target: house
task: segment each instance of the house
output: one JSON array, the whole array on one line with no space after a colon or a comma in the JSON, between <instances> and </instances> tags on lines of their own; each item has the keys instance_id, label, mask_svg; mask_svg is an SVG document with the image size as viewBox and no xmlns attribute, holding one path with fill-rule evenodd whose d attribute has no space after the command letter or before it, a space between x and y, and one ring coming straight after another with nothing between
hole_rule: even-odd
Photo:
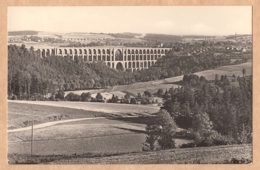
<instances>
[{"instance_id":1,"label":"house","mask_svg":"<svg viewBox=\"0 0 260 170\"><path fill-rule=\"evenodd\" d=\"M217 56L219 56L223 54L221 53L214 53L215 58Z\"/></svg>"},{"instance_id":2,"label":"house","mask_svg":"<svg viewBox=\"0 0 260 170\"><path fill-rule=\"evenodd\" d=\"M242 48L241 51L242 52L246 52L247 51L246 48Z\"/></svg>"}]
</instances>

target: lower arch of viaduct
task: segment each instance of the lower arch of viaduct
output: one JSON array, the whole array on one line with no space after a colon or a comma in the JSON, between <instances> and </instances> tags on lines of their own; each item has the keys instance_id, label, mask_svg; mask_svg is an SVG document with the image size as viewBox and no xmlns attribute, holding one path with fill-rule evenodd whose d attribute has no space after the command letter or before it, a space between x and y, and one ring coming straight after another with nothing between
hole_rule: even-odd
<instances>
[{"instance_id":1,"label":"lower arch of viaduct","mask_svg":"<svg viewBox=\"0 0 260 170\"><path fill-rule=\"evenodd\" d=\"M77 48L65 47L59 47L57 48L42 48L37 49L40 53L40 57L48 57L54 55L58 56L67 57L66 56L74 60L78 57L84 62L88 62L103 61L107 65L112 68L120 70L124 70L128 69L132 70L137 70L146 69L153 65L158 59L164 56L167 52L171 50L171 48L154 48L122 47L124 48L116 47L111 48L107 47L106 48L98 47Z\"/></svg>"}]
</instances>

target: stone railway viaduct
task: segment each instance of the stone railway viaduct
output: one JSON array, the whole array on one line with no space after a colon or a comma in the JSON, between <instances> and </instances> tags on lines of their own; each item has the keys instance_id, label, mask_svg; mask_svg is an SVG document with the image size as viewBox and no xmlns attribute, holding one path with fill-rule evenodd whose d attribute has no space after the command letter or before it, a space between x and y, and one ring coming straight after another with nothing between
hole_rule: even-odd
<instances>
[{"instance_id":1,"label":"stone railway viaduct","mask_svg":"<svg viewBox=\"0 0 260 170\"><path fill-rule=\"evenodd\" d=\"M153 48L131 47L75 47L59 47L55 48L37 48L42 58L54 55L60 56L64 57L67 56L74 60L77 57L81 58L85 62L104 61L109 67L120 70L124 70L128 69L132 70L137 70L146 69L151 66L160 58L164 56L167 52L171 50L171 48Z\"/></svg>"}]
</instances>

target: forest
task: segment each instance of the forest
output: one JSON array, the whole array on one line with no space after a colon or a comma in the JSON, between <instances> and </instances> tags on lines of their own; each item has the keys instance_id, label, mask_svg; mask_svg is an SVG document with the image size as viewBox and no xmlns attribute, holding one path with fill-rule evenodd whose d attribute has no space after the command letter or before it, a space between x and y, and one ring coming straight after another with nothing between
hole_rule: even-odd
<instances>
[{"instance_id":1,"label":"forest","mask_svg":"<svg viewBox=\"0 0 260 170\"><path fill-rule=\"evenodd\" d=\"M174 89L172 88L165 92L163 96L164 100L163 106L154 119L148 123L146 129L147 135L143 150L149 150L168 149L175 148L175 138L182 137L180 138L186 137L194 140L194 142L182 145L181 148L194 147L199 147L223 145L241 144L252 143L252 76L240 77L235 77L233 82L238 82L238 85L231 84L226 76L221 76L220 80L217 75L214 81L209 81L204 77L191 74L184 76L181 82L184 86ZM181 131L177 131L177 128L181 128Z\"/></svg>"}]
</instances>

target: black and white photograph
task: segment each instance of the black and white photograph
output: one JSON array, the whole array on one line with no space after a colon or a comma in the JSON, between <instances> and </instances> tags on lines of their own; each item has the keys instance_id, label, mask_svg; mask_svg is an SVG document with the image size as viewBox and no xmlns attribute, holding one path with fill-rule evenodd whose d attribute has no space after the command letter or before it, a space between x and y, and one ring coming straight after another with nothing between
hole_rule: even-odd
<instances>
[{"instance_id":1,"label":"black and white photograph","mask_svg":"<svg viewBox=\"0 0 260 170\"><path fill-rule=\"evenodd\" d=\"M252 65L253 59L252 6L8 6L7 11L7 75L7 142L7 164L253 164L252 148L253 132L252 121Z\"/></svg>"}]
</instances>

